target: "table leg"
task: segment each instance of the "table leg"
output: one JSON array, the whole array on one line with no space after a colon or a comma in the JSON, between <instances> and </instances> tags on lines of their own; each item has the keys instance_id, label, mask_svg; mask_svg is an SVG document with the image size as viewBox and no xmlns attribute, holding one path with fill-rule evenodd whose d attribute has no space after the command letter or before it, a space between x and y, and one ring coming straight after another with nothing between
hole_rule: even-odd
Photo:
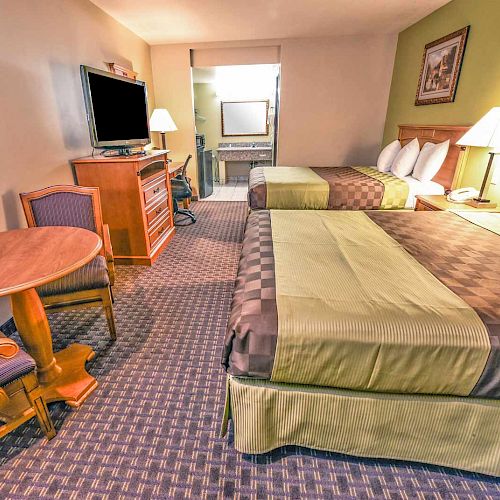
<instances>
[{"instance_id":1,"label":"table leg","mask_svg":"<svg viewBox=\"0 0 500 500\"><path fill-rule=\"evenodd\" d=\"M73 344L53 355L51 332L44 307L35 289L29 289L11 295L11 302L14 319L20 336L26 349L36 362L37 366L37 373L44 397L47 402L62 400L72 407L78 407L97 386L97 381L85 371L85 363L94 357L95 353L88 345Z\"/></svg>"},{"instance_id":2,"label":"table leg","mask_svg":"<svg viewBox=\"0 0 500 500\"><path fill-rule=\"evenodd\" d=\"M29 289L24 291L11 295L11 301L13 314L18 331L23 343L27 350L36 361L38 378L41 384L48 384L52 382L60 375L62 370L57 364L53 353L51 333L44 307L35 289Z\"/></svg>"}]
</instances>

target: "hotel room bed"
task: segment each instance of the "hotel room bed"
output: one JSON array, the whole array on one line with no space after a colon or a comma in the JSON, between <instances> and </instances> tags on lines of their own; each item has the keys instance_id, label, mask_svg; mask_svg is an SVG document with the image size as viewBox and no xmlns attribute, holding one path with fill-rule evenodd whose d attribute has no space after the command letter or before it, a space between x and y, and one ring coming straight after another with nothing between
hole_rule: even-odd
<instances>
[{"instance_id":1,"label":"hotel room bed","mask_svg":"<svg viewBox=\"0 0 500 500\"><path fill-rule=\"evenodd\" d=\"M426 142L436 143L450 140L450 148L442 167L432 181L421 182L410 175L401 179L389 173L380 172L374 167L320 167L316 168L302 167L256 167L250 171L248 201L251 209L281 209L348 210L401 209L414 207L416 195L443 194L446 189L451 189L454 185L455 174L460 156L460 147L455 143L468 127L448 126L420 126L402 125L399 129L399 140L403 146L417 137L421 146Z\"/></svg>"},{"instance_id":2,"label":"hotel room bed","mask_svg":"<svg viewBox=\"0 0 500 500\"><path fill-rule=\"evenodd\" d=\"M459 215L447 212L347 212L263 210L249 214L222 362L228 371L228 410L234 422L236 448L247 453L261 453L288 443L366 456L414 460L500 475L500 268L500 223L497 214L475 214L485 220L472 222Z\"/></svg>"}]
</instances>

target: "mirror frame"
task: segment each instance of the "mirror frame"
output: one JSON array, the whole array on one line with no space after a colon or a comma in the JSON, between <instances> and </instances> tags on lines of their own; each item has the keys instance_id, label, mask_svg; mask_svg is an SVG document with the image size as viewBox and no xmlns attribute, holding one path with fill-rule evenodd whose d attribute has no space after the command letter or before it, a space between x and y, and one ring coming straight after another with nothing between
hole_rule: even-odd
<instances>
[{"instance_id":1,"label":"mirror frame","mask_svg":"<svg viewBox=\"0 0 500 500\"><path fill-rule=\"evenodd\" d=\"M269 133L269 99L262 99L258 100L236 101L221 101L221 127L222 137L234 137L257 136L267 136ZM224 127L224 104L231 103L257 103L260 102L266 102L266 130L264 133L234 134L226 134Z\"/></svg>"}]
</instances>

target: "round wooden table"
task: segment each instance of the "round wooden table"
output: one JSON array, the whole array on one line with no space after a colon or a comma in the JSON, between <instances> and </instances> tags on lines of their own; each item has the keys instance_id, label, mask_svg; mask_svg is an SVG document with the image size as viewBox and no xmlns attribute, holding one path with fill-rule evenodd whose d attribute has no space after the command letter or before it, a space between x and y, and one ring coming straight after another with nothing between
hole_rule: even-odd
<instances>
[{"instance_id":1,"label":"round wooden table","mask_svg":"<svg viewBox=\"0 0 500 500\"><path fill-rule=\"evenodd\" d=\"M93 259L100 251L102 243L98 235L85 229L69 227L41 227L0 232L0 296L10 296L14 319L20 336L26 349L35 360L37 365L37 374L46 402L64 400L69 406L78 407L97 386L97 381L85 371L85 363L96 355L89 345L73 344L54 355L51 333L44 307L35 288L60 278L80 268Z\"/></svg>"}]
</instances>

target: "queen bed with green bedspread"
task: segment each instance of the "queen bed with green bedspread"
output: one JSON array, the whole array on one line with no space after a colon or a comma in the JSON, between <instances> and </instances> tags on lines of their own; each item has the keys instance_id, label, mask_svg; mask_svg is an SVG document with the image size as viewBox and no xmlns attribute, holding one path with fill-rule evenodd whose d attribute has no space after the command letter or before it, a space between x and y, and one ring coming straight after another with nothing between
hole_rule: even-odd
<instances>
[{"instance_id":1,"label":"queen bed with green bedspread","mask_svg":"<svg viewBox=\"0 0 500 500\"><path fill-rule=\"evenodd\" d=\"M249 214L222 362L229 373L227 408L235 427L235 447L245 453L262 453L281 445L294 444L364 456L415 460L500 475L500 271L500 235L487 229L488 221L477 224L448 212L344 212L263 210ZM491 214L493 227L499 216Z\"/></svg>"}]
</instances>

